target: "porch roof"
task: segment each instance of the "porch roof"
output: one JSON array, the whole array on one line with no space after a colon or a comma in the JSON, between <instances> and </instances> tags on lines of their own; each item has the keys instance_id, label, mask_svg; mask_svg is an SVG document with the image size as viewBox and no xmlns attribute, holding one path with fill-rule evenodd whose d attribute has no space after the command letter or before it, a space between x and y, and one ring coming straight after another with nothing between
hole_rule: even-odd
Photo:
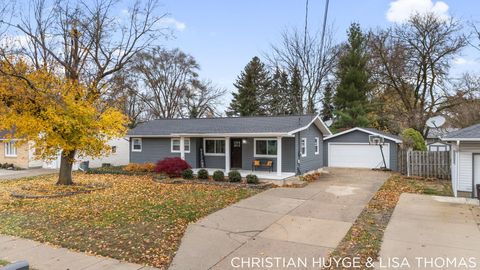
<instances>
[{"instance_id":1,"label":"porch roof","mask_svg":"<svg viewBox=\"0 0 480 270\"><path fill-rule=\"evenodd\" d=\"M247 117L231 117L209 118L187 119L159 119L140 124L135 128L129 131L127 136L132 137L161 137L184 136L206 136L210 137L215 136L242 136L246 137L259 136L265 137L268 136L290 136L297 132L307 128L313 123L327 136L331 134L329 129L317 115L290 115L288 116L269 116Z\"/></svg>"}]
</instances>

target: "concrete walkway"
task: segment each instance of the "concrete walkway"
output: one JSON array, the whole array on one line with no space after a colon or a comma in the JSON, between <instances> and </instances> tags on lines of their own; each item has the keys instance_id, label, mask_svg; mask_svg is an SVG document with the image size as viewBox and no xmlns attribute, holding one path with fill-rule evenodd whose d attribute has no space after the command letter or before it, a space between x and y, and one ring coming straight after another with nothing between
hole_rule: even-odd
<instances>
[{"instance_id":1,"label":"concrete walkway","mask_svg":"<svg viewBox=\"0 0 480 270\"><path fill-rule=\"evenodd\" d=\"M84 253L74 252L64 248L57 248L34 241L10 236L0 235L0 259L12 262L23 260L28 261L31 268L38 270L141 270L155 270L156 268L123 262L108 258L88 255Z\"/></svg>"},{"instance_id":2,"label":"concrete walkway","mask_svg":"<svg viewBox=\"0 0 480 270\"><path fill-rule=\"evenodd\" d=\"M410 267L396 268L397 269L480 269L480 208L477 200L412 194L405 193L401 196L387 227L383 239L380 255L382 265L378 265L376 269L384 269L393 258L405 258ZM461 267L461 265L446 267L441 265L448 259L456 259L458 264L462 258L473 258L476 262L476 267Z\"/></svg>"},{"instance_id":3,"label":"concrete walkway","mask_svg":"<svg viewBox=\"0 0 480 270\"><path fill-rule=\"evenodd\" d=\"M316 258L323 257L338 245L366 204L390 174L368 170L336 169L329 169L330 173L322 175L321 180L310 184L303 188L279 188L271 189L214 213L194 224L189 226L178 251L170 267L171 270L206 269L238 269L238 258L262 258L273 257L298 258ZM264 267L255 267L251 265L247 269L267 269Z\"/></svg>"},{"instance_id":4,"label":"concrete walkway","mask_svg":"<svg viewBox=\"0 0 480 270\"><path fill-rule=\"evenodd\" d=\"M54 169L48 169L38 168L36 169L16 170L10 170L0 169L0 181L3 180L9 180L27 177L30 177L42 175L57 173L59 171Z\"/></svg>"}]
</instances>

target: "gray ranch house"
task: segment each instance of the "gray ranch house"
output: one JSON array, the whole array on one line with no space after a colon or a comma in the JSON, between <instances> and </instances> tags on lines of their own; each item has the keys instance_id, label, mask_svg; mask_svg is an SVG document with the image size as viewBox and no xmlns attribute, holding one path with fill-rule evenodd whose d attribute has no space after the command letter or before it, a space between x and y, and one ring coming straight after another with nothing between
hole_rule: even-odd
<instances>
[{"instance_id":1,"label":"gray ranch house","mask_svg":"<svg viewBox=\"0 0 480 270\"><path fill-rule=\"evenodd\" d=\"M180 157L185 160L195 169L206 168L210 171L218 169L228 172L233 169L238 170L244 175L253 171L261 178L270 179L284 179L294 175L325 167L323 151L323 138L332 135L329 129L317 115L295 116L235 117L188 119L161 119L149 121L139 125L127 133L130 143L130 163L137 163L156 162L167 157Z\"/></svg>"}]
</instances>

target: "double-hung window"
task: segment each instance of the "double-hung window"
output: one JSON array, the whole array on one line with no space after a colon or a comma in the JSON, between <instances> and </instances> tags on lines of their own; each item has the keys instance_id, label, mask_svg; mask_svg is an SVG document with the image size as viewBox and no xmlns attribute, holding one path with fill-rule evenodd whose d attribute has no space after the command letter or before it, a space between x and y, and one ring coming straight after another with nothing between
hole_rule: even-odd
<instances>
[{"instance_id":1,"label":"double-hung window","mask_svg":"<svg viewBox=\"0 0 480 270\"><path fill-rule=\"evenodd\" d=\"M277 155L277 140L275 139L255 139L255 157L276 157Z\"/></svg>"},{"instance_id":2,"label":"double-hung window","mask_svg":"<svg viewBox=\"0 0 480 270\"><path fill-rule=\"evenodd\" d=\"M181 146L180 138L172 138L171 141L171 152L174 153L180 153ZM190 140L189 138L185 138L184 141L184 152L186 153L190 153Z\"/></svg>"},{"instance_id":3,"label":"double-hung window","mask_svg":"<svg viewBox=\"0 0 480 270\"><path fill-rule=\"evenodd\" d=\"M315 137L315 155L318 155L320 151L320 142L319 137Z\"/></svg>"},{"instance_id":4,"label":"double-hung window","mask_svg":"<svg viewBox=\"0 0 480 270\"><path fill-rule=\"evenodd\" d=\"M221 156L225 155L225 140L223 139L204 139L204 147L205 155L217 156Z\"/></svg>"},{"instance_id":5,"label":"double-hung window","mask_svg":"<svg viewBox=\"0 0 480 270\"><path fill-rule=\"evenodd\" d=\"M142 139L140 138L133 138L132 141L132 152L141 152L142 150Z\"/></svg>"},{"instance_id":6,"label":"double-hung window","mask_svg":"<svg viewBox=\"0 0 480 270\"><path fill-rule=\"evenodd\" d=\"M16 157L17 155L17 150L14 141L10 141L5 143L5 156L8 157Z\"/></svg>"},{"instance_id":7,"label":"double-hung window","mask_svg":"<svg viewBox=\"0 0 480 270\"><path fill-rule=\"evenodd\" d=\"M306 157L307 155L307 140L306 138L302 138L301 141L300 149L301 151L301 155L302 157Z\"/></svg>"}]
</instances>

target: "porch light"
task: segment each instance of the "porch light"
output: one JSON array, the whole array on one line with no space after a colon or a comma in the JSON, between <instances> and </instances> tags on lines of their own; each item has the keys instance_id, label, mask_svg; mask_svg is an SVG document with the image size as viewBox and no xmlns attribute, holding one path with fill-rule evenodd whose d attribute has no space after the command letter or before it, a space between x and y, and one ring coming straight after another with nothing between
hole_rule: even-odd
<instances>
[{"instance_id":1,"label":"porch light","mask_svg":"<svg viewBox=\"0 0 480 270\"><path fill-rule=\"evenodd\" d=\"M247 144L248 141L246 139L242 139L242 143L245 144Z\"/></svg>"}]
</instances>

